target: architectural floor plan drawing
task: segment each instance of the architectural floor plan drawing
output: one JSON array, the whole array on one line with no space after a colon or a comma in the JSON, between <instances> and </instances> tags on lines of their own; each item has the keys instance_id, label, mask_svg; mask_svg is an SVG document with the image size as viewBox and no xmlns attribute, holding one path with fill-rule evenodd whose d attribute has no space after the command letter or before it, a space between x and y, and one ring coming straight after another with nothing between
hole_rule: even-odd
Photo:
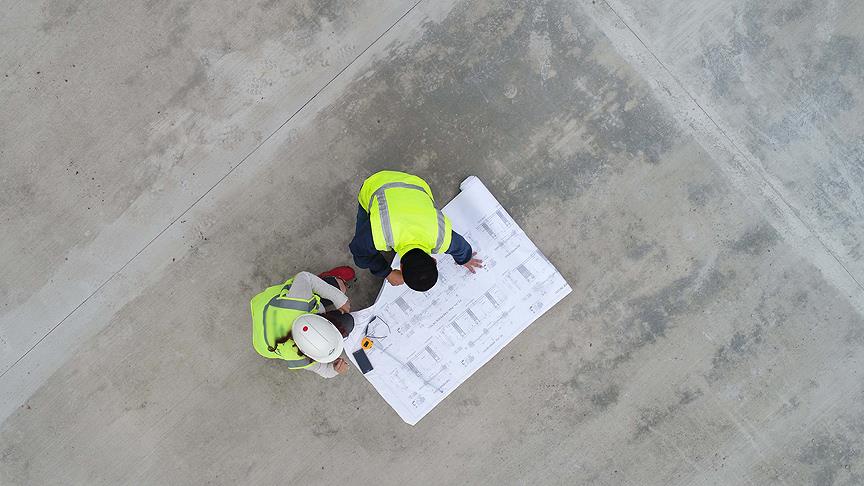
<instances>
[{"instance_id":1,"label":"architectural floor plan drawing","mask_svg":"<svg viewBox=\"0 0 864 486\"><path fill-rule=\"evenodd\" d=\"M476 176L471 176L460 185L461 193L442 209L452 220L454 229L467 239L484 263L484 268L473 274L455 263L450 255L438 255L439 280L434 288L424 293L413 291L406 286L393 287L385 282L376 302L372 307L354 312L355 328L345 345L348 356L359 347L363 336L369 335L375 346L366 352L374 369L365 376L405 422L414 425L424 416L529 325L571 291L569 285Z\"/></svg>"}]
</instances>

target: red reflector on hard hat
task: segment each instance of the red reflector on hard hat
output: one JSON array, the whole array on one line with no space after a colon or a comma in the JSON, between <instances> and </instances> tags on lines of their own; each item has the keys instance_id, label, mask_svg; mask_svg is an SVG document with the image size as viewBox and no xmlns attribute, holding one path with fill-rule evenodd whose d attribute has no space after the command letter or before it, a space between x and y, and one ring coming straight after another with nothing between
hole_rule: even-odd
<instances>
[{"instance_id":1,"label":"red reflector on hard hat","mask_svg":"<svg viewBox=\"0 0 864 486\"><path fill-rule=\"evenodd\" d=\"M303 329L304 332L308 331L308 326L304 326Z\"/></svg>"}]
</instances>

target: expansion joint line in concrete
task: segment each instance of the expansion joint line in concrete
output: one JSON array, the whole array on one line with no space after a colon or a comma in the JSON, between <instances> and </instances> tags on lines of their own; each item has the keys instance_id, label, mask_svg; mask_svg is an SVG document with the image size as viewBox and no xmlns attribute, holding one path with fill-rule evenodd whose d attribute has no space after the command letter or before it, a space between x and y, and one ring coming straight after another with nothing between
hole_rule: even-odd
<instances>
[{"instance_id":1,"label":"expansion joint line in concrete","mask_svg":"<svg viewBox=\"0 0 864 486\"><path fill-rule=\"evenodd\" d=\"M835 253L800 215L797 209L789 203L778 188L762 174L761 166L753 161L753 157L747 155L703 107L678 78L630 26L607 0L602 1L615 16L639 42L645 50L674 81L685 95L704 115L718 131L721 135L735 150L742 159L755 168L764 183L777 197L795 217L800 223L815 239L824 250L833 258L860 290L864 291L864 284L857 279Z\"/></svg>"},{"instance_id":2,"label":"expansion joint line in concrete","mask_svg":"<svg viewBox=\"0 0 864 486\"><path fill-rule=\"evenodd\" d=\"M141 248L132 257L113 273L34 344L14 362L0 374L0 379L12 369L80 308L89 301L124 270L155 241L185 215L238 168L290 122L308 105L314 100L330 85L417 7L423 0L419 0L414 3L397 19L380 34L365 48L322 86L278 127L266 137L225 174L193 202Z\"/></svg>"}]
</instances>

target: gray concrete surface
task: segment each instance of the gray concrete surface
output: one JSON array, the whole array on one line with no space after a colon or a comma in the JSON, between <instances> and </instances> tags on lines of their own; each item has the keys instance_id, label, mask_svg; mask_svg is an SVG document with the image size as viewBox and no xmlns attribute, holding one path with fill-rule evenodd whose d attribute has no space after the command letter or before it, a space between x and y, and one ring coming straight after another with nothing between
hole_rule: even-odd
<instances>
[{"instance_id":1,"label":"gray concrete surface","mask_svg":"<svg viewBox=\"0 0 864 486\"><path fill-rule=\"evenodd\" d=\"M862 384L864 331L862 188L862 8L856 2L778 2L584 1L263 2L254 4L149 1L136 5L54 0L10 3L0 20L0 132L2 259L0 334L0 484L251 484L267 482L394 484L864 484ZM453 196L465 175L479 174L572 285L574 293L521 335L415 427L405 426L356 371L328 382L257 357L249 345L248 299L256 291L302 269L315 271L346 262L359 182L379 168L401 168L425 176L442 200ZM379 282L363 273L352 297L358 307L370 302Z\"/></svg>"}]
</instances>

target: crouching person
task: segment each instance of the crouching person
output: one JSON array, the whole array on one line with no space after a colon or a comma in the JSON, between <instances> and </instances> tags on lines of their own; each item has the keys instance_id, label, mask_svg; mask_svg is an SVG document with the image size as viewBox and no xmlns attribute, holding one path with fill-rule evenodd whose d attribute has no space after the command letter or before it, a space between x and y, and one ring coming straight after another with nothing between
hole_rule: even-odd
<instances>
[{"instance_id":1,"label":"crouching person","mask_svg":"<svg viewBox=\"0 0 864 486\"><path fill-rule=\"evenodd\" d=\"M340 356L343 350L343 337L347 337L354 326L350 311L346 282L354 280L354 271L349 267L338 267L317 277L309 272L301 272L283 284L270 287L257 295L251 301L253 347L263 357L284 360L290 369L307 369L327 378L348 372L348 362ZM327 306L332 306L335 310L327 312Z\"/></svg>"}]
</instances>

